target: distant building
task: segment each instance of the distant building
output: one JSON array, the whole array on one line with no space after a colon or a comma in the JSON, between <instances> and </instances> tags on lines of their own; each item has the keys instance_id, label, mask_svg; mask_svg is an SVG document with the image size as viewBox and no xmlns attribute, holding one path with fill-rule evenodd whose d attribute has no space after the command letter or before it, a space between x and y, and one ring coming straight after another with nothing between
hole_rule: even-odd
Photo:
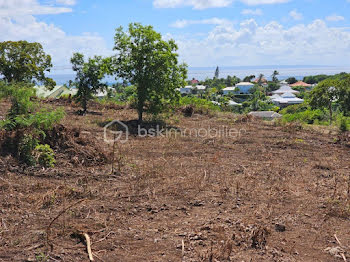
<instances>
[{"instance_id":1,"label":"distant building","mask_svg":"<svg viewBox=\"0 0 350 262\"><path fill-rule=\"evenodd\" d=\"M41 98L53 98L57 99L61 97L62 96L69 96L69 95L73 96L77 93L77 89L68 88L68 87L62 85L60 86L56 86L51 90L48 89L44 86L36 86L34 87L36 91L36 95Z\"/></svg>"},{"instance_id":2,"label":"distant building","mask_svg":"<svg viewBox=\"0 0 350 262\"><path fill-rule=\"evenodd\" d=\"M277 119L277 118L281 118L282 116L282 115L277 113L273 111L255 111L251 112L247 115L250 115L254 117L259 118L270 120Z\"/></svg>"},{"instance_id":3,"label":"distant building","mask_svg":"<svg viewBox=\"0 0 350 262\"><path fill-rule=\"evenodd\" d=\"M196 85L198 86L186 86L182 88L179 89L180 93L183 94L192 94L194 90L196 90L200 93L205 91L206 90L206 86L200 85Z\"/></svg>"},{"instance_id":4,"label":"distant building","mask_svg":"<svg viewBox=\"0 0 350 262\"><path fill-rule=\"evenodd\" d=\"M299 81L295 83L290 85L290 87L305 87L308 88L306 87L311 87L313 86L302 81Z\"/></svg>"},{"instance_id":5,"label":"distant building","mask_svg":"<svg viewBox=\"0 0 350 262\"><path fill-rule=\"evenodd\" d=\"M304 100L297 97L296 97L294 93L285 93L281 95L275 94L271 97L270 98L272 102L276 105L280 107L285 107L291 105L300 104L304 102Z\"/></svg>"},{"instance_id":6,"label":"distant building","mask_svg":"<svg viewBox=\"0 0 350 262\"><path fill-rule=\"evenodd\" d=\"M227 87L222 90L223 91L223 95L228 95L230 93L234 93L236 89L236 87Z\"/></svg>"},{"instance_id":7,"label":"distant building","mask_svg":"<svg viewBox=\"0 0 350 262\"><path fill-rule=\"evenodd\" d=\"M239 92L242 93L249 93L250 89L252 89L254 87L254 83L246 82L241 82L237 84L236 85L236 86L234 87L239 88Z\"/></svg>"},{"instance_id":8,"label":"distant building","mask_svg":"<svg viewBox=\"0 0 350 262\"><path fill-rule=\"evenodd\" d=\"M196 79L194 78L190 81L191 85L195 85L199 84L199 81Z\"/></svg>"},{"instance_id":9,"label":"distant building","mask_svg":"<svg viewBox=\"0 0 350 262\"><path fill-rule=\"evenodd\" d=\"M261 80L262 85L263 83L267 84L268 83L267 79L263 78ZM253 83L258 83L259 82L259 78L257 78L253 80Z\"/></svg>"},{"instance_id":10,"label":"distant building","mask_svg":"<svg viewBox=\"0 0 350 262\"><path fill-rule=\"evenodd\" d=\"M186 86L182 88L180 88L180 93L183 94L191 94L192 92L193 86Z\"/></svg>"},{"instance_id":11,"label":"distant building","mask_svg":"<svg viewBox=\"0 0 350 262\"><path fill-rule=\"evenodd\" d=\"M278 90L272 92L273 94L282 95L286 93L299 94L299 91L293 90L290 86L286 85L281 86Z\"/></svg>"}]
</instances>

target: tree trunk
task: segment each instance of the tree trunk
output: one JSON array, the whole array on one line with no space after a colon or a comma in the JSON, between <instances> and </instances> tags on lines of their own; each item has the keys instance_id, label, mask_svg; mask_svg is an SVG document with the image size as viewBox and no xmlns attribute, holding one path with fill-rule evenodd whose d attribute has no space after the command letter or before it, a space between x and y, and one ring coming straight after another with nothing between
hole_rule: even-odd
<instances>
[{"instance_id":1,"label":"tree trunk","mask_svg":"<svg viewBox=\"0 0 350 262\"><path fill-rule=\"evenodd\" d=\"M333 120L333 116L332 105L332 101L330 101L329 105L330 119L330 124L332 124Z\"/></svg>"}]
</instances>

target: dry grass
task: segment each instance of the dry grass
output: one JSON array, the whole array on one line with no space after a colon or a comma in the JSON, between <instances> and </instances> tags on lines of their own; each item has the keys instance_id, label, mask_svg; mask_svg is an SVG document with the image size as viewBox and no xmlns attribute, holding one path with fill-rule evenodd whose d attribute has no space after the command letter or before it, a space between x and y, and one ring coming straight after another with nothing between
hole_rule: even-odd
<instances>
[{"instance_id":1,"label":"dry grass","mask_svg":"<svg viewBox=\"0 0 350 262\"><path fill-rule=\"evenodd\" d=\"M93 255L97 261L340 261L324 251L327 247L337 247L333 236L335 232L345 247L350 244L349 178L350 158L349 148L335 143L333 136L291 127L282 127L226 114L220 114L216 117L195 115L189 119L178 114L168 121L180 128L220 127L226 126L244 130L241 137L233 138L166 137L142 138L131 136L130 141L117 147L115 159L115 168L118 172L111 173L111 164L90 166L72 165L66 154L58 154L57 167L45 170L17 168L14 159L0 157L0 195L1 199L0 220L0 261L37 261L41 255L52 261L89 261L85 245L80 239L75 237L77 232L88 233L91 238ZM94 109L100 114L89 114L83 117L73 114L76 109L66 106L67 116L63 124L70 129L77 129L90 139L95 139L108 152L112 152L113 145L103 143L103 130L97 123L111 119L128 120L137 118L135 112L128 109ZM285 231L276 230L276 224L285 226ZM47 242L47 229L51 222L49 240Z\"/></svg>"}]
</instances>

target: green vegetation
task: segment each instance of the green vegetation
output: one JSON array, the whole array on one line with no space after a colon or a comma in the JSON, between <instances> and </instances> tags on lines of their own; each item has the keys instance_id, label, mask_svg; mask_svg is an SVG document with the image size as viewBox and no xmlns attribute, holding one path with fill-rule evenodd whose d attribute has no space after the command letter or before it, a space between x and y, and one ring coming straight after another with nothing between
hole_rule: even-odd
<instances>
[{"instance_id":1,"label":"green vegetation","mask_svg":"<svg viewBox=\"0 0 350 262\"><path fill-rule=\"evenodd\" d=\"M50 167L54 167L56 162L54 152L49 145L45 144L46 145L37 145L34 150L34 154L38 164L43 167L49 168Z\"/></svg>"},{"instance_id":2,"label":"green vegetation","mask_svg":"<svg viewBox=\"0 0 350 262\"><path fill-rule=\"evenodd\" d=\"M37 43L30 43L26 41L19 41L17 42L11 41L0 42L0 75L2 75L7 83L18 82L34 83L41 82L45 84L48 88L52 88L57 84L52 79L45 76L45 72L50 72L52 65L50 56L46 55L41 44Z\"/></svg>"},{"instance_id":3,"label":"green vegetation","mask_svg":"<svg viewBox=\"0 0 350 262\"><path fill-rule=\"evenodd\" d=\"M5 120L0 121L0 128L16 134L14 139L11 144L11 148L14 152L20 161L28 165L36 165L36 160L34 155L34 151L37 146L40 146L40 141L44 140L46 136L46 132L52 129L54 125L60 122L64 115L64 111L60 109L58 110L50 110L46 108L38 109L39 105L35 101L35 91L31 85L27 83L21 83L7 84L3 82L0 82L0 98L8 98L12 103ZM50 163L53 164L52 160Z\"/></svg>"},{"instance_id":4,"label":"green vegetation","mask_svg":"<svg viewBox=\"0 0 350 262\"><path fill-rule=\"evenodd\" d=\"M186 96L179 99L179 106L182 107L187 106L191 106L193 107L195 112L203 113L207 113L218 111L220 110L220 107L207 100L192 96Z\"/></svg>"},{"instance_id":5,"label":"green vegetation","mask_svg":"<svg viewBox=\"0 0 350 262\"><path fill-rule=\"evenodd\" d=\"M137 93L136 100L139 122L142 122L144 110L154 115L158 114L171 105L175 104L179 97L179 92L175 92L176 88L182 87L186 84L185 80L187 77L187 65L178 63L178 55L176 52L178 48L174 40L167 41L163 40L161 34L156 32L152 26L143 26L137 23L130 24L127 33L121 27L116 30L114 51L115 49L118 53L113 59L113 70L117 77L125 80L137 87Z\"/></svg>"},{"instance_id":6,"label":"green vegetation","mask_svg":"<svg viewBox=\"0 0 350 262\"><path fill-rule=\"evenodd\" d=\"M99 56L95 56L94 58L89 58L87 62L84 61L84 55L79 53L75 53L71 60L73 71L77 72L75 81L70 83L70 85L76 87L78 91L75 98L81 105L83 109L82 113L85 114L87 111L87 107L88 101L92 99L94 94L95 94L100 90L104 90L107 88L107 84L101 82L105 75L108 70L108 59L103 59Z\"/></svg>"}]
</instances>

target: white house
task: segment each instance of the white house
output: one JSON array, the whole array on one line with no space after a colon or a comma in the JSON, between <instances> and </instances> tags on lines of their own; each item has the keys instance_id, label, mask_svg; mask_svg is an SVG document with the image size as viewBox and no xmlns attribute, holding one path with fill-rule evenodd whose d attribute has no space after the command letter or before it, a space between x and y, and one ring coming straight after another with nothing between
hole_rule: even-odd
<instances>
[{"instance_id":1,"label":"white house","mask_svg":"<svg viewBox=\"0 0 350 262\"><path fill-rule=\"evenodd\" d=\"M192 92L193 87L191 86L186 86L182 88L180 88L180 93L183 94L191 94Z\"/></svg>"},{"instance_id":2,"label":"white house","mask_svg":"<svg viewBox=\"0 0 350 262\"><path fill-rule=\"evenodd\" d=\"M283 107L290 105L300 104L304 102L304 100L297 97L292 93L285 93L281 95L276 94L270 97L271 101L278 106Z\"/></svg>"},{"instance_id":3,"label":"white house","mask_svg":"<svg viewBox=\"0 0 350 262\"><path fill-rule=\"evenodd\" d=\"M227 87L222 90L223 91L223 95L228 95L230 93L234 93L236 89L236 87L232 86L234 87Z\"/></svg>"},{"instance_id":4,"label":"white house","mask_svg":"<svg viewBox=\"0 0 350 262\"><path fill-rule=\"evenodd\" d=\"M241 82L237 84L236 85L236 86L234 87L239 88L239 93L249 93L249 90L254 87L254 83L246 82Z\"/></svg>"},{"instance_id":5,"label":"white house","mask_svg":"<svg viewBox=\"0 0 350 262\"><path fill-rule=\"evenodd\" d=\"M278 90L272 92L273 94L282 95L286 93L299 94L299 91L293 90L290 86L286 85L281 86Z\"/></svg>"},{"instance_id":6,"label":"white house","mask_svg":"<svg viewBox=\"0 0 350 262\"><path fill-rule=\"evenodd\" d=\"M68 88L68 87L61 85L60 86L56 86L51 90L48 89L44 86L35 86L34 88L36 91L36 95L41 98L53 98L57 99L64 95L69 95L73 96L77 93L77 89Z\"/></svg>"}]
</instances>

